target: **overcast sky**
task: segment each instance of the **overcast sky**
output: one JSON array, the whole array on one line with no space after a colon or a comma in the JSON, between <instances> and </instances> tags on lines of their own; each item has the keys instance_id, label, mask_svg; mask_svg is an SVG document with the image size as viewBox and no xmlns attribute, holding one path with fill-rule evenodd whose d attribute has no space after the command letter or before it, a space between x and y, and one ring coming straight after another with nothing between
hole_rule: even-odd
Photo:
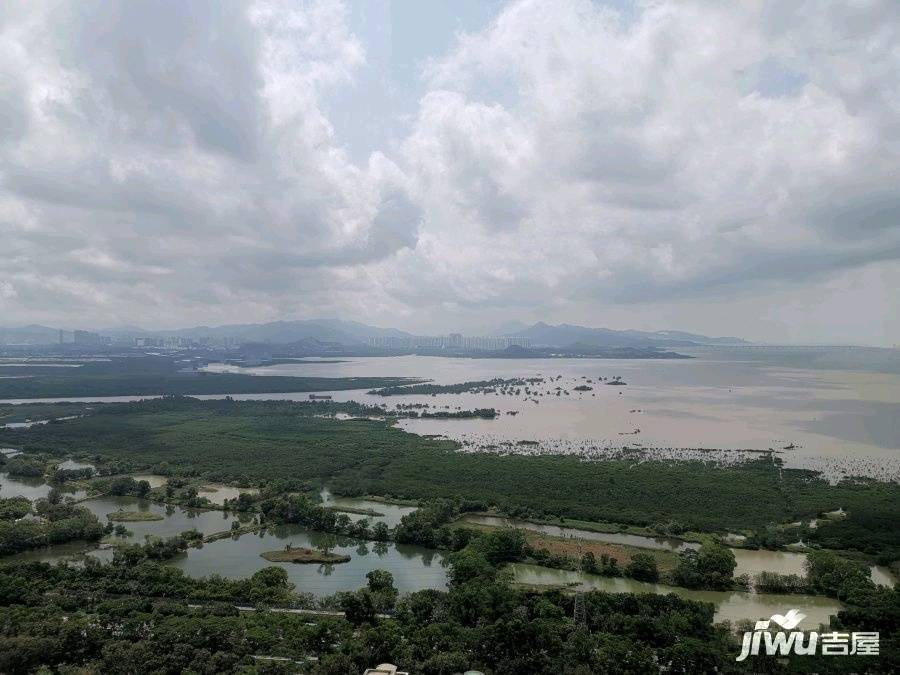
<instances>
[{"instance_id":1,"label":"overcast sky","mask_svg":"<svg viewBox=\"0 0 900 675\"><path fill-rule=\"evenodd\" d=\"M0 4L0 325L35 323L73 327L166 327L335 316L423 332L480 332L509 320L577 323L615 328L679 329L775 341L900 344L900 3L871 1L665 2L401 0L257 2L8 0Z\"/></svg>"}]
</instances>

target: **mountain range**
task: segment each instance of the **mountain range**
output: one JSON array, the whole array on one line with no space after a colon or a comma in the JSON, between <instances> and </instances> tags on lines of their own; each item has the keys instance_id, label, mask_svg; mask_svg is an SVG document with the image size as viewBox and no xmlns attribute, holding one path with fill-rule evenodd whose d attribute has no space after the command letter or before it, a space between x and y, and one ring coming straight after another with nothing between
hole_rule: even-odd
<instances>
[{"instance_id":1,"label":"mountain range","mask_svg":"<svg viewBox=\"0 0 900 675\"><path fill-rule=\"evenodd\" d=\"M499 334L509 336L529 337L535 346L566 346L577 344L611 347L667 347L701 345L740 345L749 343L737 337L711 337L687 332L670 330L651 332L632 330L615 330L603 328L596 328L567 324L551 325L541 321L530 326L521 327L513 326L514 330ZM507 325L505 329L511 328Z\"/></svg>"},{"instance_id":2,"label":"mountain range","mask_svg":"<svg viewBox=\"0 0 900 675\"><path fill-rule=\"evenodd\" d=\"M412 334L393 328L382 328L340 319L310 319L247 324L232 324L212 327L204 326L164 331L150 331L132 327L96 331L102 334L126 340L136 337L178 337L197 340L204 338L222 339L227 338L246 343L291 344L307 340L352 345L365 344L370 337L412 337ZM675 330L651 332L632 330L616 330L565 324L553 325L541 322L529 326L519 322L510 322L497 328L492 334L498 336L529 337L534 346L564 347L576 344L607 347L683 347L695 345L740 345L749 343L737 337L712 337ZM59 329L36 325L20 327L0 328L0 344L56 344L59 338Z\"/></svg>"}]
</instances>

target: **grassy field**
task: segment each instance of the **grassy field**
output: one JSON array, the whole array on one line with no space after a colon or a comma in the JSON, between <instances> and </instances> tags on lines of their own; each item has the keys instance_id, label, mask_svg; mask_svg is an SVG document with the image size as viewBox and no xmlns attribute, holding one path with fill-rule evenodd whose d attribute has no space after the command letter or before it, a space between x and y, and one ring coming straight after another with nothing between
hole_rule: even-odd
<instances>
[{"instance_id":1,"label":"grassy field","mask_svg":"<svg viewBox=\"0 0 900 675\"><path fill-rule=\"evenodd\" d=\"M590 552L599 560L603 554L617 560L620 567L624 567L628 564L635 553L649 554L656 560L658 568L661 572L671 571L677 565L678 557L674 552L577 538L559 537L531 531L522 530L527 542L533 549L547 549L551 554L565 556L579 561L584 554ZM487 532L499 529L493 526L479 524L467 523L459 527Z\"/></svg>"},{"instance_id":2,"label":"grassy field","mask_svg":"<svg viewBox=\"0 0 900 675\"><path fill-rule=\"evenodd\" d=\"M326 552L322 552L301 547L284 550L267 551L260 554L265 560L272 562L289 562L303 564L334 564L348 562L352 559L350 556Z\"/></svg>"},{"instance_id":3,"label":"grassy field","mask_svg":"<svg viewBox=\"0 0 900 675\"><path fill-rule=\"evenodd\" d=\"M116 522L133 522L156 521L165 519L162 515L148 511L118 511L107 514L107 518L111 521Z\"/></svg>"}]
</instances>

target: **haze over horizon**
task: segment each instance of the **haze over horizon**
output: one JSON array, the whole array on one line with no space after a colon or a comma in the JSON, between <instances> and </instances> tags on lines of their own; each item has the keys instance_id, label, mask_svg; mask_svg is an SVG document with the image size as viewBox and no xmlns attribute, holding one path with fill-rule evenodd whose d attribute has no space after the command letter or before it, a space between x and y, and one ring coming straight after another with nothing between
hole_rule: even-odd
<instances>
[{"instance_id":1,"label":"haze over horizon","mask_svg":"<svg viewBox=\"0 0 900 675\"><path fill-rule=\"evenodd\" d=\"M422 334L460 332L478 334L512 320L651 331L672 329L765 342L900 344L900 47L900 6L897 2L712 4L703 2L402 0L282 2L10 2L0 8L0 326L33 324L94 329L129 325L165 329L332 316Z\"/></svg>"}]
</instances>

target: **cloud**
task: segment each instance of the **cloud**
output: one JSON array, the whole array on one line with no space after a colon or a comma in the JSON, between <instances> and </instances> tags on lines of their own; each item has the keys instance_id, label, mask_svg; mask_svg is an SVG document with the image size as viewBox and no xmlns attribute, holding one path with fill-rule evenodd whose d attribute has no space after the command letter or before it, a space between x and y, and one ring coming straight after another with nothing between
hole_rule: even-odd
<instances>
[{"instance_id":1,"label":"cloud","mask_svg":"<svg viewBox=\"0 0 900 675\"><path fill-rule=\"evenodd\" d=\"M422 236L431 245L416 248L422 264L405 263L411 274L451 275L480 280L481 292L463 285L465 300L499 305L515 301L524 284L533 302L549 304L561 293L586 304L690 299L727 287L736 293L772 282L801 282L875 261L896 261L900 253L900 210L894 185L900 162L895 132L898 121L898 33L894 3L869 3L853 8L810 4L789 13L772 4L741 6L683 2L646 4L632 20L586 0L549 3L529 0L512 4L483 32L462 36L453 52L429 65L430 88L406 148L427 213ZM512 84L515 93L494 97L484 81ZM416 300L426 305L434 288L447 285L438 278L423 286ZM452 258L454 273L440 263ZM461 256L460 239L471 244Z\"/></svg>"},{"instance_id":2,"label":"cloud","mask_svg":"<svg viewBox=\"0 0 900 675\"><path fill-rule=\"evenodd\" d=\"M0 12L0 268L6 313L23 321L180 324L345 313L368 320L471 321L517 317L569 319L664 303L700 306L713 298L780 297L877 265L895 268L900 254L896 181L900 161L900 6L892 2L639 3L627 12L590 0L524 0L509 3L481 30L459 34L451 48L423 63L417 110L405 124L366 125L364 108L356 112L365 128L402 129L398 138L373 139L371 156L353 160L327 117L329 97L386 74L367 64L365 35L351 32L348 8L339 2L172 3L8 3ZM891 309L873 305L872 316Z\"/></svg>"},{"instance_id":3,"label":"cloud","mask_svg":"<svg viewBox=\"0 0 900 675\"><path fill-rule=\"evenodd\" d=\"M306 3L128 2L31 3L7 9L3 18L0 51L8 78L0 95L0 118L6 123L0 136L0 230L7 253L0 262L0 274L18 287L23 317L65 320L78 314L107 322L134 320L137 307L155 321L182 322L196 309L225 318L235 307L247 308L265 299L317 288L333 266L358 265L415 244L420 217L402 172L381 152L361 167L350 161L335 139L320 102L329 89L350 84L365 51L346 26L346 10L340 3L326 1Z\"/></svg>"}]
</instances>

